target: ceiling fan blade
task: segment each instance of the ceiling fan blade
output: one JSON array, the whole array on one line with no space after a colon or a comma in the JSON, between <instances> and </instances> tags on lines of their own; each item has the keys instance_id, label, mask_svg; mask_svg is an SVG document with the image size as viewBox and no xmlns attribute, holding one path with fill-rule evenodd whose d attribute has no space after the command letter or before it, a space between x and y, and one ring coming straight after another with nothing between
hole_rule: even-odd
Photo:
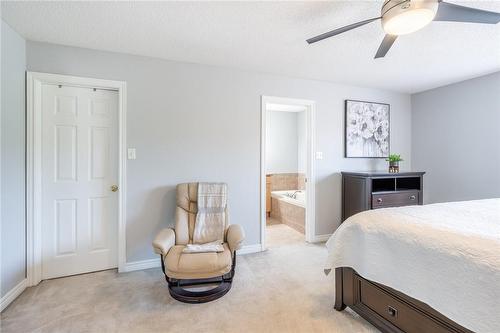
<instances>
[{"instance_id":1,"label":"ceiling fan blade","mask_svg":"<svg viewBox=\"0 0 500 333\"><path fill-rule=\"evenodd\" d=\"M308 39L307 38L307 43L311 44L322 40L342 33L359 27L374 21L380 19L380 17L378 17L351 24L343 27L324 33L312 38Z\"/></svg>"},{"instance_id":2,"label":"ceiling fan blade","mask_svg":"<svg viewBox=\"0 0 500 333\"><path fill-rule=\"evenodd\" d=\"M399 36L395 35L392 35L386 34L380 46L379 47L375 56L375 59L380 58L385 56L397 38Z\"/></svg>"},{"instance_id":3,"label":"ceiling fan blade","mask_svg":"<svg viewBox=\"0 0 500 333\"><path fill-rule=\"evenodd\" d=\"M438 11L434 20L435 21L469 22L473 23L496 24L500 22L500 13L489 11L468 7L462 6L441 1L439 4Z\"/></svg>"}]
</instances>

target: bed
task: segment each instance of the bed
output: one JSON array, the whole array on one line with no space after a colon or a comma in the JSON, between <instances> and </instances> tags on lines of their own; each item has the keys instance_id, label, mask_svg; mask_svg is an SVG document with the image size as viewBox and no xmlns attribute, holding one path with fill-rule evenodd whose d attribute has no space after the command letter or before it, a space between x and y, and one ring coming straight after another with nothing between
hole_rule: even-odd
<instances>
[{"instance_id":1,"label":"bed","mask_svg":"<svg viewBox=\"0 0 500 333\"><path fill-rule=\"evenodd\" d=\"M337 230L327 242L329 253L326 270L335 270L336 291L335 308L340 311L348 306L384 332L426 332L473 332L500 333L500 199L481 200L381 209L362 212L347 219Z\"/></svg>"}]
</instances>

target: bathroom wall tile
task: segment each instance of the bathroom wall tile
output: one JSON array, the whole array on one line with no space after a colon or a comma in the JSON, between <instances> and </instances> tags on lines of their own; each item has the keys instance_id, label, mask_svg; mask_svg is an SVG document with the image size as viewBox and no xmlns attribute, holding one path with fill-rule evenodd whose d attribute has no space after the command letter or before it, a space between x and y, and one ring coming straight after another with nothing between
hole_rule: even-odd
<instances>
[{"instance_id":1,"label":"bathroom wall tile","mask_svg":"<svg viewBox=\"0 0 500 333\"><path fill-rule=\"evenodd\" d=\"M281 215L280 202L279 200L275 198L271 198L271 218L279 220L281 220Z\"/></svg>"},{"instance_id":2,"label":"bathroom wall tile","mask_svg":"<svg viewBox=\"0 0 500 333\"><path fill-rule=\"evenodd\" d=\"M287 225L304 234L305 234L305 208L274 198L272 198L271 218Z\"/></svg>"},{"instance_id":3,"label":"bathroom wall tile","mask_svg":"<svg viewBox=\"0 0 500 333\"><path fill-rule=\"evenodd\" d=\"M305 190L306 188L306 184L305 179L306 181L306 175L303 173L299 173L297 176L298 187L296 188L299 190Z\"/></svg>"},{"instance_id":4,"label":"bathroom wall tile","mask_svg":"<svg viewBox=\"0 0 500 333\"><path fill-rule=\"evenodd\" d=\"M272 174L270 175L271 185L271 191L291 190L295 190L298 189L298 174L296 173L284 173L280 174Z\"/></svg>"}]
</instances>

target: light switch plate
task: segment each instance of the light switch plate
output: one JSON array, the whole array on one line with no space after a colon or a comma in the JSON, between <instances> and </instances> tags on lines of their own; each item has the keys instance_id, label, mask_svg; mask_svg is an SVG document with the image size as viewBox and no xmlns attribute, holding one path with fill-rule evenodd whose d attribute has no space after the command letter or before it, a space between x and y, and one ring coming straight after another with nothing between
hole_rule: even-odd
<instances>
[{"instance_id":1,"label":"light switch plate","mask_svg":"<svg viewBox=\"0 0 500 333\"><path fill-rule=\"evenodd\" d=\"M136 158L136 149L134 148L129 148L127 152L128 154L128 159L131 160L135 160Z\"/></svg>"},{"instance_id":2,"label":"light switch plate","mask_svg":"<svg viewBox=\"0 0 500 333\"><path fill-rule=\"evenodd\" d=\"M323 158L323 152L316 152L316 159L318 160L322 160Z\"/></svg>"}]
</instances>

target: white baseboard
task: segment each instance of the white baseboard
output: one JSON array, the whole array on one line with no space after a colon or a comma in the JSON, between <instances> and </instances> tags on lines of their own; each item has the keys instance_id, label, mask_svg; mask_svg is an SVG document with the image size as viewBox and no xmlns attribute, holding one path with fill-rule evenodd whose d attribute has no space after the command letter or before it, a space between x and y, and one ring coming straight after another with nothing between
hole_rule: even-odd
<instances>
[{"instance_id":1,"label":"white baseboard","mask_svg":"<svg viewBox=\"0 0 500 333\"><path fill-rule=\"evenodd\" d=\"M239 250L237 252L238 255L241 255L253 253L262 252L262 248L261 244L253 244L251 245L246 245L244 246Z\"/></svg>"},{"instance_id":2,"label":"white baseboard","mask_svg":"<svg viewBox=\"0 0 500 333\"><path fill-rule=\"evenodd\" d=\"M139 261L125 263L123 270L120 272L130 272L139 270L143 270L153 268L161 267L161 260L159 256L158 258Z\"/></svg>"},{"instance_id":3,"label":"white baseboard","mask_svg":"<svg viewBox=\"0 0 500 333\"><path fill-rule=\"evenodd\" d=\"M1 298L0 311L1 312L13 301L26 289L27 285L27 279L23 279L20 283L10 290L5 296Z\"/></svg>"},{"instance_id":4,"label":"white baseboard","mask_svg":"<svg viewBox=\"0 0 500 333\"><path fill-rule=\"evenodd\" d=\"M311 242L316 243L325 242L330 238L332 234L324 234L322 235L317 235L313 237L313 241Z\"/></svg>"},{"instance_id":5,"label":"white baseboard","mask_svg":"<svg viewBox=\"0 0 500 333\"><path fill-rule=\"evenodd\" d=\"M130 272L135 271L161 267L160 257L157 258L139 261L125 263L124 268L119 273L126 272ZM251 245L246 245L241 248L243 249L238 250L237 253L238 255L254 253L263 251L262 250L261 244L255 244Z\"/></svg>"}]
</instances>

